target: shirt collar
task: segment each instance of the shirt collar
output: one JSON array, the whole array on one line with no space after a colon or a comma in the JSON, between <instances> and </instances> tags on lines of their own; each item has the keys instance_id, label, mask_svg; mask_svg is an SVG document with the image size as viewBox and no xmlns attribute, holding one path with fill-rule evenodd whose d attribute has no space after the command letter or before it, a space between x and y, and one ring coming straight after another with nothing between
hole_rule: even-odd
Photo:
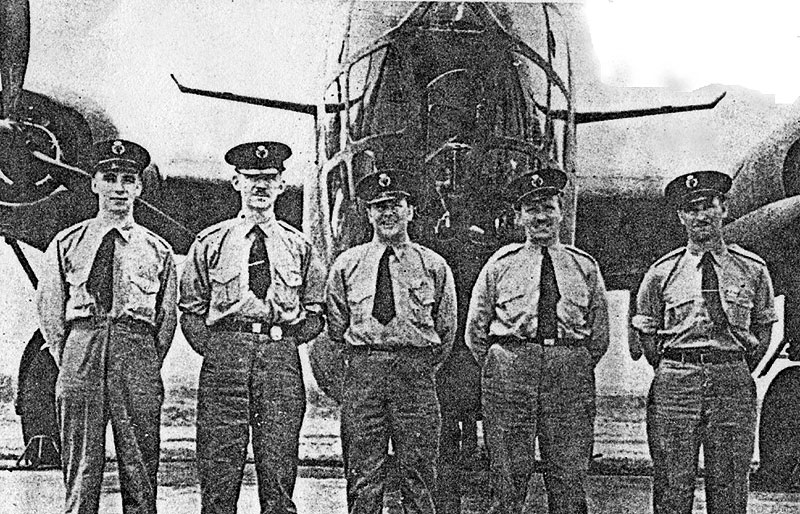
<instances>
[{"instance_id":1,"label":"shirt collar","mask_svg":"<svg viewBox=\"0 0 800 514\"><path fill-rule=\"evenodd\" d=\"M252 221L247 219L244 212L240 212L237 217L240 221L241 225L246 229L245 233L249 234L253 227L257 225L261 228L264 233L268 233L277 223L277 221L274 217L270 219L260 223L256 223Z\"/></svg>"},{"instance_id":2,"label":"shirt collar","mask_svg":"<svg viewBox=\"0 0 800 514\"><path fill-rule=\"evenodd\" d=\"M96 230L101 238L112 229L117 229L117 230L125 242L129 242L133 230L135 226L135 222L131 216L120 222L109 222L98 217L94 218L92 225L93 229Z\"/></svg>"},{"instance_id":3,"label":"shirt collar","mask_svg":"<svg viewBox=\"0 0 800 514\"><path fill-rule=\"evenodd\" d=\"M716 262L720 262L720 259L728 255L728 250L726 245L722 242L710 249L706 249L691 241L688 241L687 248L689 254L698 258L701 258L704 253L708 251L712 254Z\"/></svg>"},{"instance_id":4,"label":"shirt collar","mask_svg":"<svg viewBox=\"0 0 800 514\"><path fill-rule=\"evenodd\" d=\"M536 254L540 254L542 245L538 245L531 242L527 240L524 244L527 249ZM559 242L555 242L547 246L549 252L556 251L560 250L564 246Z\"/></svg>"},{"instance_id":5,"label":"shirt collar","mask_svg":"<svg viewBox=\"0 0 800 514\"><path fill-rule=\"evenodd\" d=\"M405 254L409 250L411 243L410 241L398 244L394 244L388 245L382 242L376 240L370 242L381 256L387 247L391 246L396 257L401 261Z\"/></svg>"}]
</instances>

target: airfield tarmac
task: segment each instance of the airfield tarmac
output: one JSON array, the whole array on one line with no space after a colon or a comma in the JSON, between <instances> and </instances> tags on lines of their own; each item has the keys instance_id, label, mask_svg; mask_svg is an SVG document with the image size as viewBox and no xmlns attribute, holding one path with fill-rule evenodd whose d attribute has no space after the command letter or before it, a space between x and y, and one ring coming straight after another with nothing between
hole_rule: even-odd
<instances>
[{"instance_id":1,"label":"airfield tarmac","mask_svg":"<svg viewBox=\"0 0 800 514\"><path fill-rule=\"evenodd\" d=\"M651 466L646 443L643 400L634 398L599 397L596 424L595 458L592 465L588 488L590 513L651 513ZM323 400L309 405L302 431L300 453L302 463L294 496L299 513L346 513L345 484L341 464L341 448L338 433L338 410L332 402ZM162 460L160 469L158 503L160 512L181 514L198 513L200 508L199 488L194 460L194 429L191 410L185 411L173 403L168 409L170 421L162 427ZM6 443L0 454L0 514L58 514L62 506L64 491L60 470L20 470L15 467L15 457L21 450L17 424L0 423L0 441ZM489 504L485 459L465 473L463 514L484 513ZM800 513L800 492L786 493L751 491L749 513ZM121 512L118 475L110 430L107 442L107 464L101 498L101 513ZM250 453L239 503L239 513L259 513L255 473ZM535 492L531 500L536 512L544 512L546 501L541 475L537 473ZM695 513L705 512L705 492L700 478L695 496ZM395 514L396 496L387 495L387 507L384 512ZM191 406L191 398L183 398Z\"/></svg>"},{"instance_id":2,"label":"airfield tarmac","mask_svg":"<svg viewBox=\"0 0 800 514\"><path fill-rule=\"evenodd\" d=\"M61 512L64 491L60 471L13 471L5 469L0 472L0 502L2 512L9 514L57 514ZM623 512L630 514L651 512L650 497L651 478L647 476L593 475L588 480L589 512L601 514ZM299 514L346 513L345 482L339 468L301 467L294 497ZM159 478L158 507L160 512L174 514L194 514L200 511L199 487L193 462L162 462ZM749 510L750 514L785 513L800 513L800 493L772 493L755 491L750 493ZM121 500L116 466L110 463L105 474L100 506L100 513L121 512ZM486 483L485 471L474 475L470 481L462 509L464 514L476 514L484 512L490 501L480 486ZM254 467L249 463L245 469L245 476L238 507L240 514L259 513ZM537 486L531 500L535 512L545 512L546 501L540 475L536 475ZM695 494L694 513L705 513L705 493L701 479ZM388 495L384 512L395 512L395 498Z\"/></svg>"}]
</instances>

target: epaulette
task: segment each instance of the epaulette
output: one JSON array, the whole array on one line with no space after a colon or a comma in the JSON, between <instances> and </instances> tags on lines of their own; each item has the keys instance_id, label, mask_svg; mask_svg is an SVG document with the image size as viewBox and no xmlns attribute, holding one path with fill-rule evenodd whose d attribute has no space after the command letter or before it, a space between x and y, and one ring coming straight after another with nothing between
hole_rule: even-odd
<instances>
[{"instance_id":1,"label":"epaulette","mask_svg":"<svg viewBox=\"0 0 800 514\"><path fill-rule=\"evenodd\" d=\"M218 223L214 225L210 226L198 233L196 240L201 241L214 234L224 229L229 225L238 221L235 217L234 219L226 220Z\"/></svg>"},{"instance_id":2,"label":"epaulette","mask_svg":"<svg viewBox=\"0 0 800 514\"><path fill-rule=\"evenodd\" d=\"M90 220L85 220L76 224L66 228L59 232L53 239L62 242L68 238L86 227Z\"/></svg>"},{"instance_id":3,"label":"epaulette","mask_svg":"<svg viewBox=\"0 0 800 514\"><path fill-rule=\"evenodd\" d=\"M681 247L670 252L666 254L653 263L651 267L655 267L668 261L675 258L679 258L686 252L687 248L685 247Z\"/></svg>"},{"instance_id":4,"label":"epaulette","mask_svg":"<svg viewBox=\"0 0 800 514\"><path fill-rule=\"evenodd\" d=\"M525 243L511 243L500 248L492 255L490 259L497 260L501 258L516 252L520 250L525 247Z\"/></svg>"},{"instance_id":5,"label":"epaulette","mask_svg":"<svg viewBox=\"0 0 800 514\"><path fill-rule=\"evenodd\" d=\"M574 246L570 245L564 245L565 250L572 253L580 256L590 260L593 264L597 265L596 259L588 253Z\"/></svg>"},{"instance_id":6,"label":"epaulette","mask_svg":"<svg viewBox=\"0 0 800 514\"><path fill-rule=\"evenodd\" d=\"M281 220L277 220L278 225L287 231L302 238L303 240L308 241L308 239L303 232L287 222Z\"/></svg>"},{"instance_id":7,"label":"epaulette","mask_svg":"<svg viewBox=\"0 0 800 514\"><path fill-rule=\"evenodd\" d=\"M747 250L736 244L729 244L728 247L728 251L737 255L754 261L764 266L768 265L761 257L754 253Z\"/></svg>"},{"instance_id":8,"label":"epaulette","mask_svg":"<svg viewBox=\"0 0 800 514\"><path fill-rule=\"evenodd\" d=\"M140 225L147 235L153 238L158 244L162 245L163 250L173 251L171 245L162 237L156 233L146 227Z\"/></svg>"},{"instance_id":9,"label":"epaulette","mask_svg":"<svg viewBox=\"0 0 800 514\"><path fill-rule=\"evenodd\" d=\"M426 256L426 258L431 259L431 261L440 260L443 262L446 262L444 258L434 250L426 246L416 242L411 242L411 247L415 248L417 251Z\"/></svg>"},{"instance_id":10,"label":"epaulette","mask_svg":"<svg viewBox=\"0 0 800 514\"><path fill-rule=\"evenodd\" d=\"M675 273L681 258L687 252L687 247L682 247L668 253L656 261L651 267L652 270L661 265L673 261L668 273L665 274L662 283L661 290L662 294Z\"/></svg>"}]
</instances>

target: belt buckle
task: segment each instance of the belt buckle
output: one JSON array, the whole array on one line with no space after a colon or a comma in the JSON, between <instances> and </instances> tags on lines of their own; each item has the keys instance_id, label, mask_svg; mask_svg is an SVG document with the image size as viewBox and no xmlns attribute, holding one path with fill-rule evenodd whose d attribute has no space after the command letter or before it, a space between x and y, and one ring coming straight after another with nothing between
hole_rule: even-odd
<instances>
[{"instance_id":1,"label":"belt buckle","mask_svg":"<svg viewBox=\"0 0 800 514\"><path fill-rule=\"evenodd\" d=\"M255 334L261 334L262 332L262 323L258 322L255 322L250 324L250 331Z\"/></svg>"},{"instance_id":2,"label":"belt buckle","mask_svg":"<svg viewBox=\"0 0 800 514\"><path fill-rule=\"evenodd\" d=\"M548 347L557 345L556 344L556 339L554 338L546 338L542 339L542 345Z\"/></svg>"}]
</instances>

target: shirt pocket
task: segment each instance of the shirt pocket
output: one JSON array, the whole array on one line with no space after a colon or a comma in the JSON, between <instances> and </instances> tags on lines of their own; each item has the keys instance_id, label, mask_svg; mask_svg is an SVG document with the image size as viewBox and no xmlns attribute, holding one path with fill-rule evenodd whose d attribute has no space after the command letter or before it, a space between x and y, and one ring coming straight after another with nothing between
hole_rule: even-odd
<instances>
[{"instance_id":1,"label":"shirt pocket","mask_svg":"<svg viewBox=\"0 0 800 514\"><path fill-rule=\"evenodd\" d=\"M521 285L514 287L498 287L497 295L496 308L498 310L499 316L504 322L513 323L519 318L527 313L529 303L525 289Z\"/></svg>"},{"instance_id":2,"label":"shirt pocket","mask_svg":"<svg viewBox=\"0 0 800 514\"><path fill-rule=\"evenodd\" d=\"M68 302L71 309L76 310L85 309L94 304L94 298L88 293L88 277L90 272L90 268L79 268L66 272L66 281L68 284L68 291L69 297Z\"/></svg>"},{"instance_id":3,"label":"shirt pocket","mask_svg":"<svg viewBox=\"0 0 800 514\"><path fill-rule=\"evenodd\" d=\"M280 308L286 312L292 311L299 307L299 296L302 283L302 278L300 273L297 269L276 268L276 276L277 280L274 281L274 298L275 302Z\"/></svg>"},{"instance_id":4,"label":"shirt pocket","mask_svg":"<svg viewBox=\"0 0 800 514\"><path fill-rule=\"evenodd\" d=\"M240 299L240 293L241 271L234 268L215 268L209 270L209 277L211 288L211 306L218 312L223 312L228 309Z\"/></svg>"},{"instance_id":5,"label":"shirt pocket","mask_svg":"<svg viewBox=\"0 0 800 514\"><path fill-rule=\"evenodd\" d=\"M131 313L135 313L150 318L155 318L156 300L157 294L160 288L160 284L156 272L146 273L135 273L130 275L129 280L128 296L125 300L125 306Z\"/></svg>"},{"instance_id":6,"label":"shirt pocket","mask_svg":"<svg viewBox=\"0 0 800 514\"><path fill-rule=\"evenodd\" d=\"M689 298L687 299L682 299L667 303L665 306L665 317L664 321L665 329L669 329L686 322L691 318L695 308L695 302L694 298Z\"/></svg>"},{"instance_id":7,"label":"shirt pocket","mask_svg":"<svg viewBox=\"0 0 800 514\"><path fill-rule=\"evenodd\" d=\"M725 310L729 321L732 325L746 330L750 328L751 319L751 315L754 305L754 293L750 289L733 286L725 289L723 294L724 298Z\"/></svg>"},{"instance_id":8,"label":"shirt pocket","mask_svg":"<svg viewBox=\"0 0 800 514\"><path fill-rule=\"evenodd\" d=\"M569 289L564 288L561 300L557 303L557 310L559 313L559 318L563 320L568 327L575 328L582 328L585 324L588 313L590 300L589 293L585 286L580 287L576 286Z\"/></svg>"},{"instance_id":9,"label":"shirt pocket","mask_svg":"<svg viewBox=\"0 0 800 514\"><path fill-rule=\"evenodd\" d=\"M352 284L353 287L348 290L347 295L347 302L350 313L351 320L355 323L364 323L371 315L371 308L372 302L369 301L373 295L366 287L362 287Z\"/></svg>"},{"instance_id":10,"label":"shirt pocket","mask_svg":"<svg viewBox=\"0 0 800 514\"><path fill-rule=\"evenodd\" d=\"M410 283L409 290L409 302L414 323L420 326L429 327L433 327L433 323L432 314L434 302L434 287L432 281L424 279Z\"/></svg>"}]
</instances>

